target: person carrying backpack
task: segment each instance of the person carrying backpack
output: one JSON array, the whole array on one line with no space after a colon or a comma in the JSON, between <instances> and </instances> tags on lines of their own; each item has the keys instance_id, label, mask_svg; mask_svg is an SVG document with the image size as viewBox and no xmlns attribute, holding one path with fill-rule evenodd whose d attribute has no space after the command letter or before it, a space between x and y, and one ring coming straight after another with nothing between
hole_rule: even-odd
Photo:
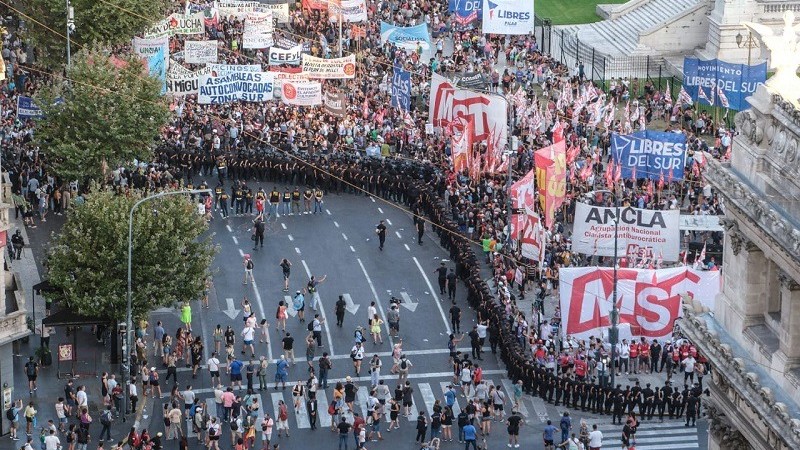
<instances>
[{"instance_id":1,"label":"person carrying backpack","mask_svg":"<svg viewBox=\"0 0 800 450\"><path fill-rule=\"evenodd\" d=\"M564 412L560 422L561 436L561 443L566 442L569 436L569 432L571 431L572 427L571 419L568 412Z\"/></svg>"},{"instance_id":2,"label":"person carrying backpack","mask_svg":"<svg viewBox=\"0 0 800 450\"><path fill-rule=\"evenodd\" d=\"M110 404L100 415L100 420L102 427L99 437L102 440L105 435L105 442L110 442L111 440L110 428L113 422L112 407Z\"/></svg>"},{"instance_id":3,"label":"person carrying backpack","mask_svg":"<svg viewBox=\"0 0 800 450\"><path fill-rule=\"evenodd\" d=\"M407 359L406 355L401 355L399 364L398 365L398 382L402 384L402 383L408 379L409 371L413 364Z\"/></svg>"}]
</instances>

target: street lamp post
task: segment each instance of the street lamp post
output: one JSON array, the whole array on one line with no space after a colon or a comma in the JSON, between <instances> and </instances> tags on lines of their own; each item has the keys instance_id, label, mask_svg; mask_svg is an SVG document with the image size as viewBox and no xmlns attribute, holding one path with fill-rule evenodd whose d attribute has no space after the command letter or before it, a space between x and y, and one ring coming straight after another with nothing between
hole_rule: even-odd
<instances>
[{"instance_id":1,"label":"street lamp post","mask_svg":"<svg viewBox=\"0 0 800 450\"><path fill-rule=\"evenodd\" d=\"M212 191L209 189L194 189L190 190L170 191L161 192L138 200L132 207L129 213L128 254L127 261L127 295L125 331L126 337L123 344L122 359L122 384L125 390L123 397L123 408L122 421L126 422L126 417L128 405L128 375L130 370L126 366L130 363L128 359L128 353L132 343L131 341L133 329L132 324L132 263L133 241L133 215L137 208L142 204L148 201L167 196L205 193L210 195Z\"/></svg>"},{"instance_id":2,"label":"street lamp post","mask_svg":"<svg viewBox=\"0 0 800 450\"><path fill-rule=\"evenodd\" d=\"M69 68L71 64L71 47L70 36L75 29L74 18L74 10L71 5L70 0L66 0L67 20L66 46L67 68Z\"/></svg>"},{"instance_id":3,"label":"street lamp post","mask_svg":"<svg viewBox=\"0 0 800 450\"><path fill-rule=\"evenodd\" d=\"M737 46L740 48L747 48L748 50L747 65L749 66L751 63L751 50L759 45L753 37L752 32L748 32L746 40L741 33L738 33L735 38Z\"/></svg>"},{"instance_id":4,"label":"street lamp post","mask_svg":"<svg viewBox=\"0 0 800 450\"><path fill-rule=\"evenodd\" d=\"M616 353L616 348L619 338L619 332L618 325L619 313L617 305L617 298L618 276L617 268L618 250L618 235L619 217L620 211L618 203L615 198L616 209L615 207L614 230L614 248L613 271L613 281L612 310L610 315L611 323L611 327L609 331L609 341L611 345L611 390L616 387L615 381L616 367L615 369Z\"/></svg>"}]
</instances>

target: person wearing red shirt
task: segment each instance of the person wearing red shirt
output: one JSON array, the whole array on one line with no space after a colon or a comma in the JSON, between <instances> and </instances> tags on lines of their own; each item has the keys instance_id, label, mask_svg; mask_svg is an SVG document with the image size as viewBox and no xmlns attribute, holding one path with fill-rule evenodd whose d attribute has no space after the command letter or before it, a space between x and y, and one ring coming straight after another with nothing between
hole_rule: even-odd
<instances>
[{"instance_id":1,"label":"person wearing red shirt","mask_svg":"<svg viewBox=\"0 0 800 450\"><path fill-rule=\"evenodd\" d=\"M581 381L585 380L587 369L587 364L584 358L584 356L580 356L574 363L574 367L576 378Z\"/></svg>"},{"instance_id":2,"label":"person wearing red shirt","mask_svg":"<svg viewBox=\"0 0 800 450\"><path fill-rule=\"evenodd\" d=\"M639 356L640 361L639 368L645 373L649 374L651 370L650 365L650 345L643 336L639 345L640 357Z\"/></svg>"},{"instance_id":3,"label":"person wearing red shirt","mask_svg":"<svg viewBox=\"0 0 800 450\"><path fill-rule=\"evenodd\" d=\"M629 360L630 372L634 374L638 374L639 352L639 345L634 341L630 344L629 356Z\"/></svg>"}]
</instances>

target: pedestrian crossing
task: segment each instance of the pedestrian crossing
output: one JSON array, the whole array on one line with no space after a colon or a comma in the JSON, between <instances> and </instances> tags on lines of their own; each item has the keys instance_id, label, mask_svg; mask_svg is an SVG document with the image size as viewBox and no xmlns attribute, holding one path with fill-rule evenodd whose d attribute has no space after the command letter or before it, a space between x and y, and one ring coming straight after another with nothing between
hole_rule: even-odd
<instances>
[{"instance_id":1,"label":"pedestrian crossing","mask_svg":"<svg viewBox=\"0 0 800 450\"><path fill-rule=\"evenodd\" d=\"M252 397L257 398L260 406L258 413L258 422L263 419L264 413L268 413L277 421L280 400L286 403L289 414L289 424L291 429L311 429L311 423L305 399L299 403L296 411L294 407L294 400L290 390L281 390L272 392L259 391ZM415 422L420 410L425 411L428 415L432 414L437 399L443 408L446 403L444 394L452 382L446 381L429 383L425 382L411 383L414 390L412 395L413 401L406 420L411 423ZM328 411L331 399L330 394L324 390L319 389L316 394L318 415L317 420L317 427L331 427L333 419ZM358 388L354 408L363 418L369 414L369 386L365 385ZM505 405L506 412L510 413L513 403L513 384L509 379L497 380L506 392ZM209 414L213 417L217 415L214 397L204 390L197 394L201 402L206 402ZM456 386L456 390L459 394L453 407L453 413L454 417L460 413L462 406L466 403L466 399L460 395L460 387ZM527 409L522 404L519 409L520 414L527 415ZM384 420L389 423L390 417L387 405ZM196 437L188 425L187 437ZM346 412L345 416L352 421L352 412ZM400 417L405 413L405 408L401 406ZM245 396L244 392L236 391L237 395ZM494 384L494 380L486 380L487 384Z\"/></svg>"},{"instance_id":2,"label":"pedestrian crossing","mask_svg":"<svg viewBox=\"0 0 800 450\"><path fill-rule=\"evenodd\" d=\"M685 420L670 420L662 423L658 422L644 421L640 423L635 436L635 446L637 450L686 450L700 448L698 427L685 427ZM596 422L599 430L603 433L603 441L605 445L611 448L621 441L622 425L613 425L605 421L601 423L596 420L588 422L590 427Z\"/></svg>"}]
</instances>

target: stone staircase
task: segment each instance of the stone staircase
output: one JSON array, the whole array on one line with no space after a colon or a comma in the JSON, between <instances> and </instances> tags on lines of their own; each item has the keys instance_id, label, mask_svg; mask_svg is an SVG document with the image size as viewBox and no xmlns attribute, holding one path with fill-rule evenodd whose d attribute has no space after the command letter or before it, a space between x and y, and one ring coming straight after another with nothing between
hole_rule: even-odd
<instances>
[{"instance_id":1,"label":"stone staircase","mask_svg":"<svg viewBox=\"0 0 800 450\"><path fill-rule=\"evenodd\" d=\"M622 5L598 5L598 13L607 19L596 23L555 27L554 34L559 43L552 48L553 54L572 67L578 60L588 64L597 63L598 57L605 58L608 66L609 60L620 61L633 57L651 57L656 65L663 63L663 54L691 50L704 42L701 38L707 31L708 24L706 18L708 12L714 0L632 0Z\"/></svg>"}]
</instances>

